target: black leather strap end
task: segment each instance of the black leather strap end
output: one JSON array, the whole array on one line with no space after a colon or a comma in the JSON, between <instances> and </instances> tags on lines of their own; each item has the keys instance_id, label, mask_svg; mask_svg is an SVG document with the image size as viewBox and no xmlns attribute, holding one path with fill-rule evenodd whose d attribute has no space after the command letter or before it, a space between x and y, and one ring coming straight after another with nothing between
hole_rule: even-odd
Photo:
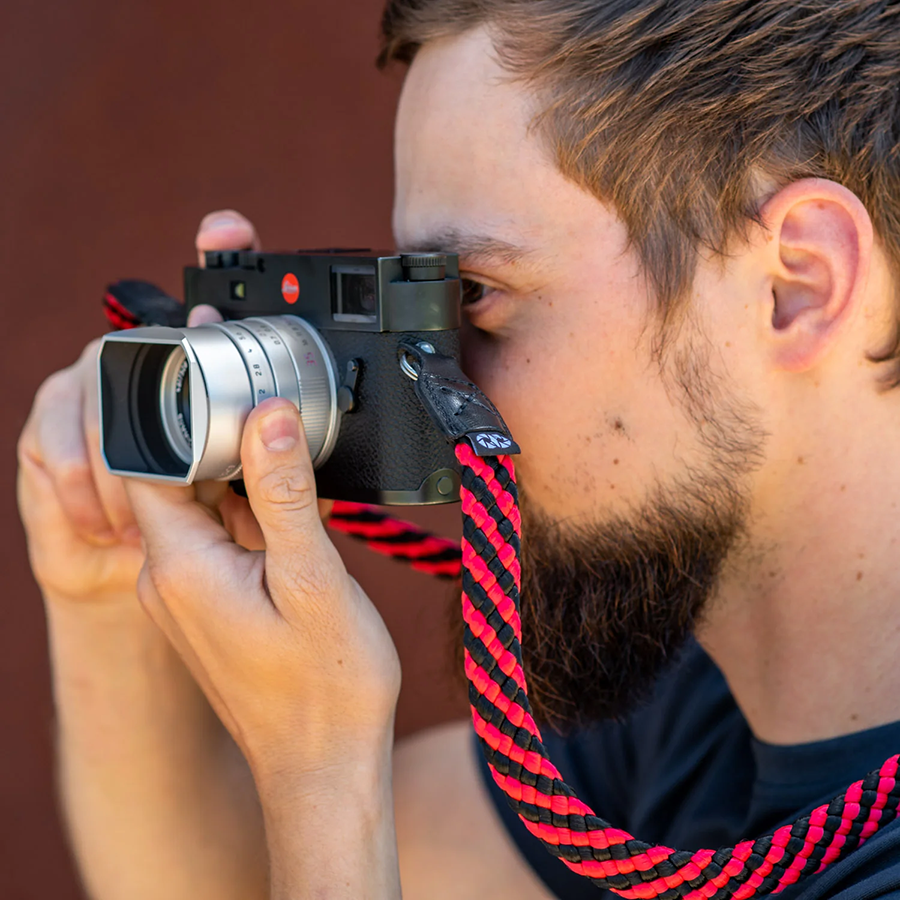
<instances>
[{"instance_id":1,"label":"black leather strap end","mask_svg":"<svg viewBox=\"0 0 900 900\"><path fill-rule=\"evenodd\" d=\"M168 295L160 288L148 282L126 278L109 286L104 297L104 304L107 317L116 328L127 328L142 325L154 325L172 327L184 327L186 323L186 313L184 305L175 298Z\"/></svg>"},{"instance_id":2,"label":"black leather strap end","mask_svg":"<svg viewBox=\"0 0 900 900\"><path fill-rule=\"evenodd\" d=\"M450 442L455 443L465 436L478 456L517 455L520 450L495 406L478 387L465 376L454 358L423 350L418 343L405 339L400 342L398 353L407 357L407 362L417 372L418 378L414 383L416 395L439 429Z\"/></svg>"}]
</instances>

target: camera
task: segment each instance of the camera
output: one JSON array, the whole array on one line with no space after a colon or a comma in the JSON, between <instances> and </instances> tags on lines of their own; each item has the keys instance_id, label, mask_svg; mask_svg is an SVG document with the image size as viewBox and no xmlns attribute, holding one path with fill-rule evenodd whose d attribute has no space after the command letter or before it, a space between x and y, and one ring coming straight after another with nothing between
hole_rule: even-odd
<instances>
[{"instance_id":1,"label":"camera","mask_svg":"<svg viewBox=\"0 0 900 900\"><path fill-rule=\"evenodd\" d=\"M186 329L151 325L105 335L99 355L101 448L108 469L114 474L186 485L199 479L239 480L242 426L253 407L273 395L287 398L300 410L316 474L317 490L323 498L401 505L446 503L458 500L460 477L453 449L415 395L417 372L401 342L421 353L459 359L460 280L456 255L436 253L388 255L365 251L337 250L288 253L207 252L204 266L184 269L185 312L202 303L214 306L226 321Z\"/></svg>"}]
</instances>

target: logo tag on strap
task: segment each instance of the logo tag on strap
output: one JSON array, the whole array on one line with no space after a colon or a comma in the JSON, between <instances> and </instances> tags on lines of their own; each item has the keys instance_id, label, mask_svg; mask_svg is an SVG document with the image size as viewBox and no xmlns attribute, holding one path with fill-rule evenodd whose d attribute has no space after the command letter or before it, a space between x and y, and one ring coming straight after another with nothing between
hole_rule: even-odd
<instances>
[{"instance_id":1,"label":"logo tag on strap","mask_svg":"<svg viewBox=\"0 0 900 900\"><path fill-rule=\"evenodd\" d=\"M511 438L497 432L477 432L466 434L477 455L494 455L514 453L518 448L511 450L515 445Z\"/></svg>"}]
</instances>

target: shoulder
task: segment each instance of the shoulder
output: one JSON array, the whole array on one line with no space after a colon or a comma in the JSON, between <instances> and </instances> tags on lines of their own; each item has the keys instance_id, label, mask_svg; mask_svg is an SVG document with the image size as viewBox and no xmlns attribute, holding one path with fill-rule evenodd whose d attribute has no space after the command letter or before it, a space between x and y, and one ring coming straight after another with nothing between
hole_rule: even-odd
<instances>
[{"instance_id":1,"label":"shoulder","mask_svg":"<svg viewBox=\"0 0 900 900\"><path fill-rule=\"evenodd\" d=\"M395 813L403 895L408 900L455 900L460 897L480 896L488 890L494 900L552 900L550 895L520 855L502 823L477 770L471 723L462 721L432 729L398 743L394 757L394 785Z\"/></svg>"}]
</instances>

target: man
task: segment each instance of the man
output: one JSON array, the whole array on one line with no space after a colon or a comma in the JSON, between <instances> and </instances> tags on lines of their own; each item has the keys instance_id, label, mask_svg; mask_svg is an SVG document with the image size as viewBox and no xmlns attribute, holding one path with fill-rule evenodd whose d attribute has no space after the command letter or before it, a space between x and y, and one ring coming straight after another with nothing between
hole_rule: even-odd
<instances>
[{"instance_id":1,"label":"man","mask_svg":"<svg viewBox=\"0 0 900 900\"><path fill-rule=\"evenodd\" d=\"M411 62L397 119L395 228L398 247L459 251L465 279L464 366L500 409L523 451L517 465L525 503L525 652L537 709L560 733L544 732L553 759L597 812L641 838L687 849L722 846L777 826L828 800L900 749L900 676L896 672L898 502L897 279L900 275L900 4L874 0L789 4L771 0L392 0L385 15L385 58ZM46 597L59 719L62 788L72 840L90 894L97 898L399 897L415 898L592 896L595 889L546 855L502 805L462 723L418 737L394 751L392 806L391 733L400 669L384 625L340 561L320 523L300 419L286 401L267 401L248 418L241 449L250 503L206 485L181 490L115 480L105 473L97 449L92 345L76 365L46 382L22 438L20 494L35 574ZM900 831L889 824L845 860L787 893L868 897L900 893ZM204 219L196 243L201 250L255 245L253 226L233 212Z\"/></svg>"}]
</instances>

